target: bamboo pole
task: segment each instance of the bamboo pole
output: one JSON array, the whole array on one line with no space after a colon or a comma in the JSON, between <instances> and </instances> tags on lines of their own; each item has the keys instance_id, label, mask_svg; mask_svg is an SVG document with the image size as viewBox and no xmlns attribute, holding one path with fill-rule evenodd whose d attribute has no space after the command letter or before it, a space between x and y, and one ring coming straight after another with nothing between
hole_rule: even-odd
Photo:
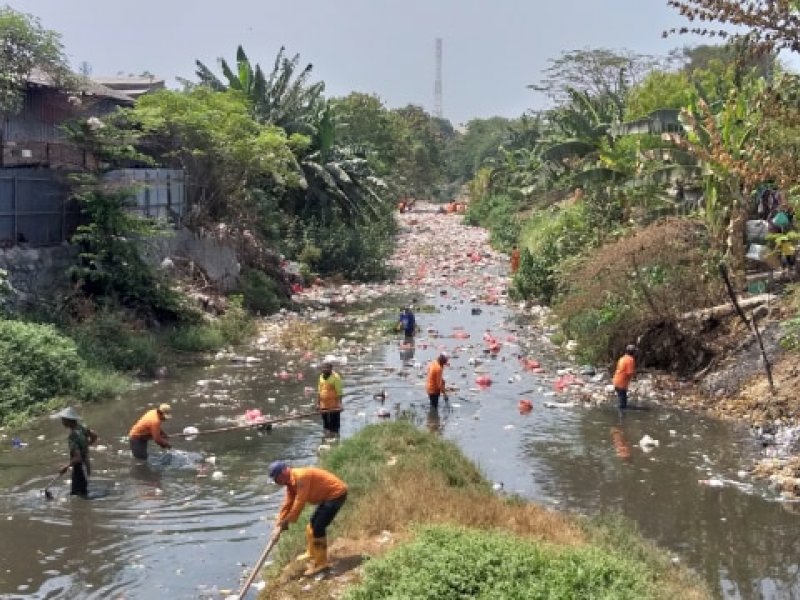
<instances>
[{"instance_id":1,"label":"bamboo pole","mask_svg":"<svg viewBox=\"0 0 800 600\"><path fill-rule=\"evenodd\" d=\"M255 564L249 576L238 593L236 597L237 600L243 600L249 588L257 576L268 556L280 537L281 531L277 530L271 537L267 546Z\"/></svg>"},{"instance_id":2,"label":"bamboo pole","mask_svg":"<svg viewBox=\"0 0 800 600\"><path fill-rule=\"evenodd\" d=\"M317 416L331 412L343 412L341 411L316 411L291 415L284 417L280 417L253 423L213 429L191 433L182 433L170 434L170 437L194 437L202 435L206 435L239 430L250 429L266 425L270 425L276 423L290 421L310 417Z\"/></svg>"}]
</instances>

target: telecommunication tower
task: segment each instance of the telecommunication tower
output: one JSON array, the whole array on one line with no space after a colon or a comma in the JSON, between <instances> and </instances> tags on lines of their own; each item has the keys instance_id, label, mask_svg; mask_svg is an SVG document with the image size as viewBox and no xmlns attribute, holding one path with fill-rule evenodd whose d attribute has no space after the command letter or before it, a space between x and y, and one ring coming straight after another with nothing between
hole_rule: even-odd
<instances>
[{"instance_id":1,"label":"telecommunication tower","mask_svg":"<svg viewBox=\"0 0 800 600\"><path fill-rule=\"evenodd\" d=\"M436 62L435 85L434 93L435 97L434 115L439 118L443 118L442 85L442 38L436 38Z\"/></svg>"}]
</instances>

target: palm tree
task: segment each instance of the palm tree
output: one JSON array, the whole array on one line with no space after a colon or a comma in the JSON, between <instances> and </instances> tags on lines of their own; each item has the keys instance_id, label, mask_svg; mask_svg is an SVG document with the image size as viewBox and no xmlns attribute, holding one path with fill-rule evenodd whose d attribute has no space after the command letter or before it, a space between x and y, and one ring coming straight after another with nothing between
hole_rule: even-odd
<instances>
[{"instance_id":1,"label":"palm tree","mask_svg":"<svg viewBox=\"0 0 800 600\"><path fill-rule=\"evenodd\" d=\"M288 134L299 133L307 135L314 135L315 131L313 119L319 111L320 104L323 100L321 95L324 90L324 82L308 83L313 67L309 62L298 74L300 57L297 53L290 59L285 56L285 48L281 47L275 59L270 75L266 76L258 63L254 69L241 44L237 49L235 71L223 57L218 60L225 82L215 75L205 64L198 60L196 73L201 83L219 91L230 89L238 90L246 94L253 104L254 114L260 121L282 127Z\"/></svg>"}]
</instances>

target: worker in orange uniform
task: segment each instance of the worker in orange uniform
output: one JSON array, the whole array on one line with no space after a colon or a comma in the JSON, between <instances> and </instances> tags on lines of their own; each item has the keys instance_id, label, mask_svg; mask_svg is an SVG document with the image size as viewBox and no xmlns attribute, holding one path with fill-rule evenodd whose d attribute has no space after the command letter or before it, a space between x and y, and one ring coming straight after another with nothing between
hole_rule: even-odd
<instances>
[{"instance_id":1,"label":"worker in orange uniform","mask_svg":"<svg viewBox=\"0 0 800 600\"><path fill-rule=\"evenodd\" d=\"M511 252L510 257L510 269L512 274L515 274L519 268L520 264L521 257L521 253L517 245L514 245Z\"/></svg>"},{"instance_id":2,"label":"worker in orange uniform","mask_svg":"<svg viewBox=\"0 0 800 600\"><path fill-rule=\"evenodd\" d=\"M329 567L326 530L346 500L348 488L346 484L330 472L316 467L291 468L281 460L269 464L269 476L279 485L286 486L286 495L276 520L274 535L277 535L298 519L306 503L312 504L317 506L310 518L310 522L306 527L306 552L296 558L299 560L312 560L304 574L313 575Z\"/></svg>"},{"instance_id":3,"label":"worker in orange uniform","mask_svg":"<svg viewBox=\"0 0 800 600\"><path fill-rule=\"evenodd\" d=\"M325 362L322 366L322 371L318 383L318 396L316 409L322 411L322 419L325 435L329 434L334 436L338 436L340 431L340 419L342 408L342 401L343 391L342 378L337 372L333 371L333 367L331 362Z\"/></svg>"},{"instance_id":4,"label":"worker in orange uniform","mask_svg":"<svg viewBox=\"0 0 800 600\"><path fill-rule=\"evenodd\" d=\"M159 407L148 411L134 424L129 433L129 437L131 453L136 459L143 460L147 460L148 456L148 441L151 439L162 448L169 449L171 446L168 441L168 435L161 429L161 425L164 420L171 418L171 405L162 403Z\"/></svg>"},{"instance_id":5,"label":"worker in orange uniform","mask_svg":"<svg viewBox=\"0 0 800 600\"><path fill-rule=\"evenodd\" d=\"M435 410L438 409L438 404L440 395L444 395L446 402L447 400L445 382L443 376L443 372L444 366L448 364L449 360L447 354L441 353L435 360L430 363L428 370L426 386L426 390L428 394L430 403L430 408Z\"/></svg>"},{"instance_id":6,"label":"worker in orange uniform","mask_svg":"<svg viewBox=\"0 0 800 600\"><path fill-rule=\"evenodd\" d=\"M629 385L631 380L635 374L636 366L635 357L638 350L635 345L631 344L626 346L625 354L617 361L616 369L612 380L619 402L618 406L621 411L627 408L627 398Z\"/></svg>"}]
</instances>

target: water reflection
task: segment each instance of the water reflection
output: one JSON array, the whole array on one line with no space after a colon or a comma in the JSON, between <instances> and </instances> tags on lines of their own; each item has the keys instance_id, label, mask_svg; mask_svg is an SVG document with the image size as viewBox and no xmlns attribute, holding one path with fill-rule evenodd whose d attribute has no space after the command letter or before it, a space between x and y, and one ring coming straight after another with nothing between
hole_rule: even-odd
<instances>
[{"instance_id":1,"label":"water reflection","mask_svg":"<svg viewBox=\"0 0 800 600\"><path fill-rule=\"evenodd\" d=\"M442 423L438 408L430 408L428 411L426 423L427 428L430 433L438 434L442 433Z\"/></svg>"},{"instance_id":2,"label":"water reflection","mask_svg":"<svg viewBox=\"0 0 800 600\"><path fill-rule=\"evenodd\" d=\"M725 424L658 408L648 411L628 411L622 418L616 409L543 409L552 392L552 373L565 366L536 341L522 348L503 332L509 314L504 307L483 305L478 312L463 291L454 290L434 301L438 312L419 315L420 327L440 331L442 336L422 335L409 346L391 339L350 359L342 370L346 393L341 436L348 437L366 424L380 422L380 409L457 442L492 481L503 481L505 491L583 513L619 511L636 521L645 535L675 552L681 560L698 570L723 597L800 597L798 516L760 497L732 488L706 488L697 482L713 476L736 479L736 470L748 461L753 449L747 433ZM250 564L262 549L282 494L265 473L269 462L281 457L295 464L312 464L319 449L332 441L321 436L319 417L282 424L269 431L245 430L176 441L172 455L147 464L132 462L124 435L129 425L149 406L170 399L177 431L188 425L204 430L223 426L250 409L277 416L310 410L315 395L304 388L318 376L311 364L295 364L292 378L280 378L288 357L260 351L261 364L219 364L183 371L171 380L140 389L116 402L86 408L87 418L97 428L108 451L93 454L97 483L111 482L112 495L97 501L65 500L62 486L54 503L46 503L40 494L45 477L31 478L34 471L63 458L63 433L45 421L26 437L32 443L24 450L0 450L0 480L10 493L0 497L0 593L39 598L217 598L219 589L235 587L242 570L239 563ZM445 379L459 388L450 401L431 412L424 388L425 365L443 351L454 357ZM516 355L537 358L547 371L540 375L520 370ZM504 343L499 356L485 354L482 339L487 330ZM332 323L330 337L359 337L358 325ZM645 434L660 441L658 448L647 454L638 444ZM494 383L482 390L474 383L478 374L489 375ZM526 323L516 319L507 329L524 330ZM531 408L520 413L520 400L530 398Z\"/></svg>"},{"instance_id":3,"label":"water reflection","mask_svg":"<svg viewBox=\"0 0 800 600\"><path fill-rule=\"evenodd\" d=\"M677 552L715 586L717 592L729 597L796 597L800 592L797 586L797 558L800 545L797 536L778 532L787 525L796 531L800 521L788 522L777 507L758 496L745 494L734 488L709 488L698 484L712 474L733 479L740 457L747 455L748 440L743 437L736 452L727 426L682 413L661 411L628 413L622 422L612 409L586 412L575 430L561 430L565 434L557 445L531 432L525 442L527 459L537 465L541 480L549 479L544 495L558 500L562 506L591 513L617 510L637 522L644 535ZM759 579L777 574L781 589L778 595L761 596ZM629 440L639 440L646 434L660 440L660 446L649 454ZM603 438L611 431L610 446ZM777 590L777 583L768 584Z\"/></svg>"},{"instance_id":4,"label":"water reflection","mask_svg":"<svg viewBox=\"0 0 800 600\"><path fill-rule=\"evenodd\" d=\"M413 336L405 336L399 347L399 354L400 360L404 367L412 367L414 366L413 362L415 354L415 344Z\"/></svg>"}]
</instances>

